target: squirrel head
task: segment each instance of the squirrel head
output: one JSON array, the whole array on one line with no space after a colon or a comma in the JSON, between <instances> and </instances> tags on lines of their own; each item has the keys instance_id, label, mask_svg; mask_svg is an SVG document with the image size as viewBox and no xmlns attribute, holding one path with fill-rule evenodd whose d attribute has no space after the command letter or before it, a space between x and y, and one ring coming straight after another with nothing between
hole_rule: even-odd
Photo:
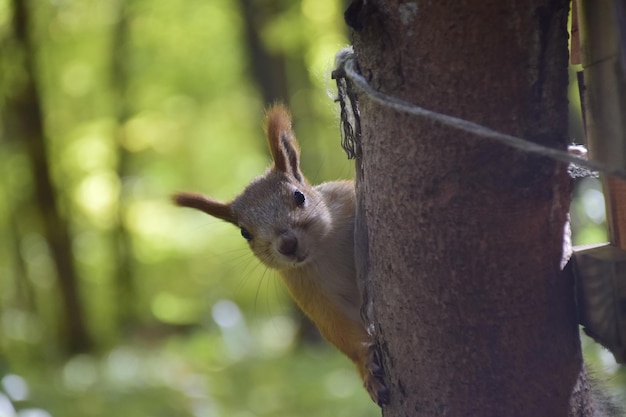
<instances>
[{"instance_id":1,"label":"squirrel head","mask_svg":"<svg viewBox=\"0 0 626 417\"><path fill-rule=\"evenodd\" d=\"M310 185L300 170L300 152L291 127L291 117L284 106L277 104L267 110L265 121L266 134L274 163L263 175L253 180L240 195L230 202L222 203L204 195L193 193L178 193L173 196L173 200L178 205L197 209L240 227L242 237L247 240L254 254L266 265L275 269L295 268L316 261L316 254L320 253L323 238L331 232L331 218L329 210L321 194Z\"/></svg>"}]
</instances>

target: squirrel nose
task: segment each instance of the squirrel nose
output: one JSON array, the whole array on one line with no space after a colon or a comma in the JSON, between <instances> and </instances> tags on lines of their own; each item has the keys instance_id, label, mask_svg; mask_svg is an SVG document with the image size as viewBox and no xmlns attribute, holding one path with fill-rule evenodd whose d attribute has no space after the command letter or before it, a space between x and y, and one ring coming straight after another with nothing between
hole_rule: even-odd
<instances>
[{"instance_id":1,"label":"squirrel nose","mask_svg":"<svg viewBox=\"0 0 626 417\"><path fill-rule=\"evenodd\" d=\"M284 233L280 236L280 240L278 246L278 252L286 256L290 256L295 255L298 247L298 242L297 237L292 234Z\"/></svg>"}]
</instances>

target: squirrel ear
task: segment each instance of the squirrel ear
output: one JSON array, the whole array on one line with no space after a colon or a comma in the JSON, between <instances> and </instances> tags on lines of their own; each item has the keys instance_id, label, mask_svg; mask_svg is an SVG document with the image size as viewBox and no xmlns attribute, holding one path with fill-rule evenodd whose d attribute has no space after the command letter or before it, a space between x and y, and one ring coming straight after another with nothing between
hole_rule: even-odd
<instances>
[{"instance_id":1,"label":"squirrel ear","mask_svg":"<svg viewBox=\"0 0 626 417\"><path fill-rule=\"evenodd\" d=\"M202 211L212 216L237 225L237 220L232 210L230 203L222 203L200 194L183 192L172 195L172 199L174 203L180 206L192 208Z\"/></svg>"},{"instance_id":2,"label":"squirrel ear","mask_svg":"<svg viewBox=\"0 0 626 417\"><path fill-rule=\"evenodd\" d=\"M275 169L291 175L299 182L303 182L303 176L299 168L300 158L300 153L291 125L291 118L287 109L282 104L278 103L270 107L266 112L265 125L267 135L270 149L275 165Z\"/></svg>"}]
</instances>

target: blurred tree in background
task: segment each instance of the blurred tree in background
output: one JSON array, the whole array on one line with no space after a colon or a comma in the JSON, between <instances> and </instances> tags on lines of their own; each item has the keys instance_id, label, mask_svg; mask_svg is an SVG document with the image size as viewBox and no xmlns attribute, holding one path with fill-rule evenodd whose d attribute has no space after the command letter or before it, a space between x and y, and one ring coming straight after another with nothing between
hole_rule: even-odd
<instances>
[{"instance_id":1,"label":"blurred tree in background","mask_svg":"<svg viewBox=\"0 0 626 417\"><path fill-rule=\"evenodd\" d=\"M179 190L201 191L223 200L233 197L255 176L262 173L269 161L261 124L264 106L275 99L284 101L292 108L295 130L303 150L303 170L312 182L351 177L354 169L340 149L336 107L327 92L335 52L347 43L341 0L187 0L54 0L48 1L0 0L0 416L238 416L378 416L350 363L326 344L297 344L301 325L275 274L257 262L236 229L199 213L171 206L168 195ZM576 244L603 241L603 199L597 182L585 178L572 212ZM616 371L604 356L590 355L598 368ZM573 138L583 138L574 127Z\"/></svg>"}]
</instances>

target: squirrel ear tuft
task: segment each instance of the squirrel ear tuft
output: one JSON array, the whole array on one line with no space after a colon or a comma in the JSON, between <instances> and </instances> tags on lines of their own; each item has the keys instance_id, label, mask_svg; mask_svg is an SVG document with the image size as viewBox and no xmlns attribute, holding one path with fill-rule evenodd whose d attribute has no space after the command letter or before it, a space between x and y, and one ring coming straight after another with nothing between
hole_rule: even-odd
<instances>
[{"instance_id":1,"label":"squirrel ear tuft","mask_svg":"<svg viewBox=\"0 0 626 417\"><path fill-rule=\"evenodd\" d=\"M285 173L290 174L299 182L303 182L303 176L300 170L300 153L291 124L291 117L285 106L280 103L277 103L268 108L265 119L265 127L270 149L275 165L275 169Z\"/></svg>"},{"instance_id":2,"label":"squirrel ear tuft","mask_svg":"<svg viewBox=\"0 0 626 417\"><path fill-rule=\"evenodd\" d=\"M179 206L193 208L215 217L237 225L237 220L234 214L230 203L222 203L200 194L194 193L181 192L173 195L172 197L172 201Z\"/></svg>"}]
</instances>

